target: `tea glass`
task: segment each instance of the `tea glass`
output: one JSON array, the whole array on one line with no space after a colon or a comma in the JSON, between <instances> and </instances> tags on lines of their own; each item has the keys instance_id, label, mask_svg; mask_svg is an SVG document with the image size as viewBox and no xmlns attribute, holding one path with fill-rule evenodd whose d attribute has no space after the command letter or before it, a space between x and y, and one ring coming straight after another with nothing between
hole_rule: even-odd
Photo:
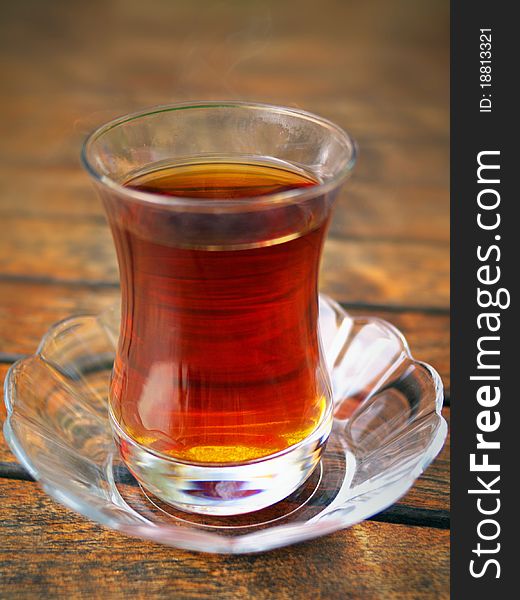
<instances>
[{"instance_id":1,"label":"tea glass","mask_svg":"<svg viewBox=\"0 0 520 600\"><path fill-rule=\"evenodd\" d=\"M232 515L258 510L282 500L304 483L316 467L332 427L332 396L318 331L318 270L325 236L337 191L354 166L356 145L348 134L331 122L301 110L242 102L204 102L157 107L117 119L95 130L84 144L82 159L102 199L115 242L121 281L121 327L109 398L110 422L124 463L147 492L184 511L215 515ZM256 197L215 199L166 196L125 186L133 177L165 166L205 164L209 163L266 165L310 176L317 184Z\"/></svg>"}]
</instances>

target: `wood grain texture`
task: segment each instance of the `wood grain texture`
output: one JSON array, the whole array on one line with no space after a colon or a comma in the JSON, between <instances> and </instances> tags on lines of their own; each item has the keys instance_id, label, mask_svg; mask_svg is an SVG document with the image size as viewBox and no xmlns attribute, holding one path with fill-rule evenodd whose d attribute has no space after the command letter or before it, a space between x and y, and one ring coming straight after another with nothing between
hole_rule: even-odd
<instances>
[{"instance_id":1,"label":"wood grain texture","mask_svg":"<svg viewBox=\"0 0 520 600\"><path fill-rule=\"evenodd\" d=\"M240 556L203 555L171 549L125 537L94 524L53 502L32 483L0 479L0 493L3 515L3 539L0 563L0 596L80 598L144 598L156 597L195 599L214 597L225 599L246 598L272 599L317 598L394 598L398 599L447 598L449 559L444 549L448 541L449 531L369 522L321 539L265 554Z\"/></svg>"},{"instance_id":2,"label":"wood grain texture","mask_svg":"<svg viewBox=\"0 0 520 600\"><path fill-rule=\"evenodd\" d=\"M320 288L339 302L350 303L362 302L378 304L382 299L388 305L409 307L449 309L449 260L443 248L410 242L404 242L398 245L380 241L357 241L329 238L325 244L320 280Z\"/></svg>"},{"instance_id":3,"label":"wood grain texture","mask_svg":"<svg viewBox=\"0 0 520 600\"><path fill-rule=\"evenodd\" d=\"M329 238L325 245L321 274L321 289L341 302L361 302L378 304L383 300L389 305L447 309L449 305L449 257L443 247L405 241L399 244L374 240L356 240ZM38 218L4 216L2 220L4 229L0 242L0 276L24 275L35 278L42 277L65 282L97 282L116 285L118 278L118 270L112 241L108 227L103 222L57 220L43 222Z\"/></svg>"},{"instance_id":4,"label":"wood grain texture","mask_svg":"<svg viewBox=\"0 0 520 600\"><path fill-rule=\"evenodd\" d=\"M14 354L30 354L34 352L42 336L53 323L74 314L97 313L110 307L118 300L119 292L117 287L103 287L80 285L58 285L46 283L34 283L30 281L4 281L0 279L0 356ZM346 307L353 315L376 316L387 320L395 325L404 333L415 357L431 364L438 370L443 380L447 394L449 394L449 316L442 314L428 314L401 310L391 312L366 306L362 308Z\"/></svg>"},{"instance_id":5,"label":"wood grain texture","mask_svg":"<svg viewBox=\"0 0 520 600\"><path fill-rule=\"evenodd\" d=\"M436 366L449 390L449 207L449 3L445 0L376 0L364 3L347 0L301 0L297 6L277 0L259 2L158 0L93 0L86 2L20 0L3 5L0 23L0 64L3 75L0 109L0 373L2 379L11 359L34 351L41 336L53 322L74 313L103 310L117 298L117 270L110 236L98 201L78 161L80 146L88 131L114 117L146 106L186 100L223 99L253 100L296 106L322 114L349 130L359 143L359 159L352 178L341 192L326 249L321 287L356 313L377 314L403 330L416 357ZM0 478L1 598L274 598L403 599L448 598L449 539L446 527L449 505L449 445L400 503L373 520L321 540L262 555L223 557L182 552L128 539L94 525L50 501L33 482L15 480L21 473L0 439L0 460L11 479Z\"/></svg>"},{"instance_id":6,"label":"wood grain texture","mask_svg":"<svg viewBox=\"0 0 520 600\"><path fill-rule=\"evenodd\" d=\"M354 176L340 192L330 230L331 234L337 237L367 238L398 243L402 241L431 243L443 246L446 253L449 237L449 198L445 184L410 183L405 181L383 182L376 180L370 182L360 181ZM77 167L32 167L32 177L25 177L26 166L12 166L8 168L0 166L0 218L13 217L39 218L42 225L49 227L55 220L66 221L93 221L97 223L105 223L102 206L86 174Z\"/></svg>"},{"instance_id":7,"label":"wood grain texture","mask_svg":"<svg viewBox=\"0 0 520 600\"><path fill-rule=\"evenodd\" d=\"M117 302L119 297L118 287L106 288L90 288L86 286L77 286L38 284L23 282L0 281L0 295L2 299L0 306L0 352L6 355L17 353L26 354L34 353L41 338L53 323L72 315L102 312Z\"/></svg>"}]
</instances>

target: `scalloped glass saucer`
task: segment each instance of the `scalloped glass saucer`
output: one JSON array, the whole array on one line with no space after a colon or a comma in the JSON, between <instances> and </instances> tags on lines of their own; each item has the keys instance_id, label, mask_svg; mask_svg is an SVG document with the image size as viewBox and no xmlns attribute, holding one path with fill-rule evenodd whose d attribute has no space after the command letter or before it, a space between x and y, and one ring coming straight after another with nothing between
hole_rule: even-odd
<instances>
[{"instance_id":1,"label":"scalloped glass saucer","mask_svg":"<svg viewBox=\"0 0 520 600\"><path fill-rule=\"evenodd\" d=\"M103 525L126 534L185 549L208 552L241 553L264 551L324 535L357 523L387 508L403 496L442 448L448 427L441 415L443 392L441 378L431 366L413 359L403 335L389 323L376 318L351 317L331 299L320 296L320 334L333 386L335 406L334 427L319 466L301 488L281 502L256 512L230 517L214 517L184 513L147 494L138 484L119 458L112 436L107 409L107 392L119 326L117 309L98 315L72 317L54 325L42 340L36 354L12 365L5 382L6 421L3 428L7 442L21 463L51 497L71 509Z\"/></svg>"}]
</instances>

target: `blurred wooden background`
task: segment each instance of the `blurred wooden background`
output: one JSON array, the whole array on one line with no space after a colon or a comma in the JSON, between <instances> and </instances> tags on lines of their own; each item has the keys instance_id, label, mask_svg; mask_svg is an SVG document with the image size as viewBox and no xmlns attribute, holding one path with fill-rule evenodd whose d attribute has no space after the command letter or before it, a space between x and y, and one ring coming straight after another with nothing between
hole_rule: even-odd
<instances>
[{"instance_id":1,"label":"blurred wooden background","mask_svg":"<svg viewBox=\"0 0 520 600\"><path fill-rule=\"evenodd\" d=\"M449 413L449 8L448 0L289 1L189 0L91 0L87 2L20 0L3 4L0 25L1 68L0 111L0 377L14 360L33 351L50 324L73 313L100 310L112 304L118 295L116 258L102 208L77 158L86 132L112 117L150 105L186 100L213 99L254 100L301 107L332 119L350 131L359 143L360 157L353 177L342 192L326 247L320 287L356 314L375 314L390 320L404 332L416 357L434 364L447 386L446 417ZM316 541L262 555L235 557L192 554L129 539L96 526L49 500L16 462L1 439L0 444L0 597L275 598L448 598L449 565L449 445L405 498L383 513L351 529Z\"/></svg>"}]
</instances>

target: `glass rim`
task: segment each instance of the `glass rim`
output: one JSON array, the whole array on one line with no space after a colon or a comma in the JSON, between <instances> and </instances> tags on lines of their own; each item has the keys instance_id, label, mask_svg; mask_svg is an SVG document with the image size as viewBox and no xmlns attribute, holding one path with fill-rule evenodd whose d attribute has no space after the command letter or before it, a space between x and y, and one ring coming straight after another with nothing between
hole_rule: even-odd
<instances>
[{"instance_id":1,"label":"glass rim","mask_svg":"<svg viewBox=\"0 0 520 600\"><path fill-rule=\"evenodd\" d=\"M325 194L338 187L350 174L357 159L357 143L345 130L329 120L307 111L301 109L256 102L238 101L200 101L198 102L182 102L145 108L113 119L92 131L84 141L80 155L82 164L87 172L95 181L117 193L140 203L174 207L192 206L222 208L244 208L252 205L265 207L301 201L319 195ZM334 175L327 180L308 187L243 198L217 200L209 198L170 196L130 188L102 173L94 166L89 158L94 143L103 135L118 126L137 119L165 112L194 109L219 109L222 108L245 108L253 110L268 110L282 114L288 114L317 124L338 134L343 140L348 151L341 166Z\"/></svg>"}]
</instances>

